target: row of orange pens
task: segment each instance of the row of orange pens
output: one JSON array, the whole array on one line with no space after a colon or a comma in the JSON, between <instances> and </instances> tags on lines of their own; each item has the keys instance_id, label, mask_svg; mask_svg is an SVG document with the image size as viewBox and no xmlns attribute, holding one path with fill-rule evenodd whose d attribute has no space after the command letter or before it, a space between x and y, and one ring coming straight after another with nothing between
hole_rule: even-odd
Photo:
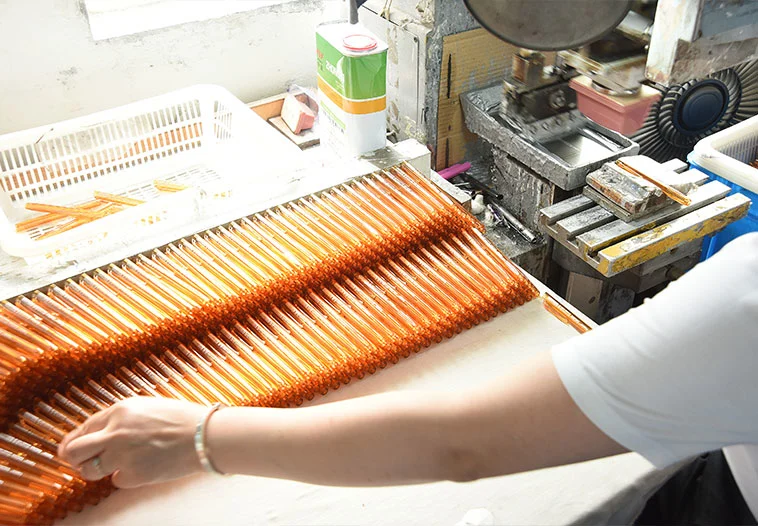
<instances>
[{"instance_id":1,"label":"row of orange pens","mask_svg":"<svg viewBox=\"0 0 758 526\"><path fill-rule=\"evenodd\" d=\"M0 441L0 524L45 523L99 500L113 489L106 483L85 483L54 455L61 438L90 415L126 397L139 395L173 397L205 404L221 401L227 404L281 407L299 404L386 365L536 297L536 289L513 264L490 245L467 214L408 166L372 175L204 233L38 293L0 304L0 394L4 408Z\"/></svg>"}]
</instances>

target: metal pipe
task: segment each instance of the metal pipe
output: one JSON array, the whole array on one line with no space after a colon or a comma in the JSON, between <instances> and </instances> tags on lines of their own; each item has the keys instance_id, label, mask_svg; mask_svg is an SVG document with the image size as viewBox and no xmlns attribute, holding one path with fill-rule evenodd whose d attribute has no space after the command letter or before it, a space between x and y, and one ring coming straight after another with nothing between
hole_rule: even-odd
<instances>
[{"instance_id":1,"label":"metal pipe","mask_svg":"<svg viewBox=\"0 0 758 526\"><path fill-rule=\"evenodd\" d=\"M479 191L483 194L490 199L494 199L501 200L504 198L503 194L499 193L495 190L489 186L475 178L467 173L463 173L458 175L466 182L475 190Z\"/></svg>"},{"instance_id":2,"label":"metal pipe","mask_svg":"<svg viewBox=\"0 0 758 526\"><path fill-rule=\"evenodd\" d=\"M494 215L498 216L506 223L515 230L527 241L531 244L537 244L540 240L540 236L534 233L522 223L512 214L509 211L499 204L490 200L490 209Z\"/></svg>"}]
</instances>

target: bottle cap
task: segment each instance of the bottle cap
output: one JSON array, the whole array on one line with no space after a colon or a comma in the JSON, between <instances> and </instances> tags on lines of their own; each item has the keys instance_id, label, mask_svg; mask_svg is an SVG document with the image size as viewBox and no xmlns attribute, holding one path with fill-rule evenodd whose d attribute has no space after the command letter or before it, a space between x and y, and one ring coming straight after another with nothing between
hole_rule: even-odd
<instances>
[{"instance_id":1,"label":"bottle cap","mask_svg":"<svg viewBox=\"0 0 758 526\"><path fill-rule=\"evenodd\" d=\"M366 52L375 49L378 45L377 41L373 37L363 34L352 34L343 38L343 45L347 50L355 52Z\"/></svg>"}]
</instances>

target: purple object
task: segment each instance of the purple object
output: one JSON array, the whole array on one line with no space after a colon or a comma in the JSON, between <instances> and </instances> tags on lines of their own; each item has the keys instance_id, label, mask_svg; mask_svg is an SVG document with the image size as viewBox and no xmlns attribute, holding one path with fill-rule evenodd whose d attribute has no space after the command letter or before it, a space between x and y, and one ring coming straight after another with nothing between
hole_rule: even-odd
<instances>
[{"instance_id":1,"label":"purple object","mask_svg":"<svg viewBox=\"0 0 758 526\"><path fill-rule=\"evenodd\" d=\"M471 169L471 163L466 162L464 163L459 163L439 171L438 174L445 179L448 180L454 177Z\"/></svg>"}]
</instances>

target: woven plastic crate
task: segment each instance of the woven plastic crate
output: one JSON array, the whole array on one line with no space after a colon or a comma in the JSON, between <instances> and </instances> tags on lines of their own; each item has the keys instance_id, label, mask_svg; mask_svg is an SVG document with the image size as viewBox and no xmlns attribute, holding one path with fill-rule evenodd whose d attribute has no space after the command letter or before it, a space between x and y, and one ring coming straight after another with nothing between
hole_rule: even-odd
<instances>
[{"instance_id":1,"label":"woven plastic crate","mask_svg":"<svg viewBox=\"0 0 758 526\"><path fill-rule=\"evenodd\" d=\"M741 192L753 201L746 217L729 225L717 234L705 238L703 248L703 259L707 259L730 241L748 232L758 231L758 169L749 165L758 158L758 115L699 141L688 157L691 166L704 172L712 178L732 187L732 192Z\"/></svg>"},{"instance_id":2,"label":"woven plastic crate","mask_svg":"<svg viewBox=\"0 0 758 526\"><path fill-rule=\"evenodd\" d=\"M191 216L212 213L214 208L230 207L235 198L270 194L287 182L286 160L300 155L300 151L226 90L216 86L199 85L95 114L51 125L0 136L0 248L11 255L26 258L30 263L39 258L69 257L74 250L116 236L150 236L182 224ZM27 203L80 207L92 202L96 190L144 202L51 236L52 228L63 229L60 222L17 232L16 224L41 214L26 209ZM159 190L155 181L165 181L187 189L171 193Z\"/></svg>"}]
</instances>

